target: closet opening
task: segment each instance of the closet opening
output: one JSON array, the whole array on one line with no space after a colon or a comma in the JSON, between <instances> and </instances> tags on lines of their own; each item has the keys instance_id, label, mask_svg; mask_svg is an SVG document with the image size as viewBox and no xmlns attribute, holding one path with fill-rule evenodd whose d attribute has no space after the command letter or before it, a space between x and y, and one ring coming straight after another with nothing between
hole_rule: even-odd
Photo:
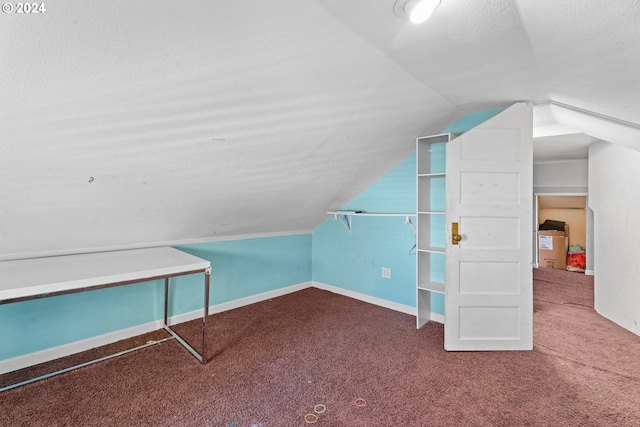
<instances>
[{"instance_id":1,"label":"closet opening","mask_svg":"<svg viewBox=\"0 0 640 427\"><path fill-rule=\"evenodd\" d=\"M588 237L587 198L587 194L537 194L535 198L535 206L537 237L536 254L536 265L541 268L549 268L574 272L583 274L588 271L587 260L587 255L593 248L589 247L588 242L592 240Z\"/></svg>"}]
</instances>

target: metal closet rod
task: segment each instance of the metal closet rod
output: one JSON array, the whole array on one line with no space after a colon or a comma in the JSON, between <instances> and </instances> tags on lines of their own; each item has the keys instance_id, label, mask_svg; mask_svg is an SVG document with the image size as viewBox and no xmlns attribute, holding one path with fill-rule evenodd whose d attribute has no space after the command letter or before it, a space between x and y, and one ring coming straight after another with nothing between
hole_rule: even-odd
<instances>
[{"instance_id":1,"label":"metal closet rod","mask_svg":"<svg viewBox=\"0 0 640 427\"><path fill-rule=\"evenodd\" d=\"M405 216L403 217L412 216L416 216L416 213L374 213L355 211L331 211L326 214L335 215L360 216Z\"/></svg>"},{"instance_id":2,"label":"metal closet rod","mask_svg":"<svg viewBox=\"0 0 640 427\"><path fill-rule=\"evenodd\" d=\"M334 216L333 221L339 220L350 233L352 231L351 218L354 216L367 216L390 217L405 217L404 223L410 225L415 234L416 230L415 227L410 217L417 215L414 213L370 213L358 211L330 211L326 213Z\"/></svg>"}]
</instances>

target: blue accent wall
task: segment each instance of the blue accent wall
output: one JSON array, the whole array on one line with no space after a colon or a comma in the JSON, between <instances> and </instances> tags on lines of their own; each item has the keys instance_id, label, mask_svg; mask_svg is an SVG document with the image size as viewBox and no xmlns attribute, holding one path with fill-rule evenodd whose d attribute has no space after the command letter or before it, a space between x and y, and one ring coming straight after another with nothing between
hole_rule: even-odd
<instances>
[{"instance_id":1,"label":"blue accent wall","mask_svg":"<svg viewBox=\"0 0 640 427\"><path fill-rule=\"evenodd\" d=\"M368 295L415 307L415 235L412 228L404 223L405 217L369 217L363 216L352 218L352 232L348 231L341 223L330 218L323 222L313 233L313 280ZM415 213L416 182L415 171L415 155L408 158L368 189L355 198L345 206L343 210L361 210L367 212ZM391 268L391 279L381 278L381 267ZM412 220L415 224L415 216Z\"/></svg>"},{"instance_id":2,"label":"blue accent wall","mask_svg":"<svg viewBox=\"0 0 640 427\"><path fill-rule=\"evenodd\" d=\"M6 359L50 348L160 319L162 314L163 291L164 287L162 281L149 282L40 299L18 303L0 305L0 336L2 340L0 347L0 360Z\"/></svg>"},{"instance_id":3,"label":"blue accent wall","mask_svg":"<svg viewBox=\"0 0 640 427\"><path fill-rule=\"evenodd\" d=\"M311 234L294 235L215 242L175 246L179 249L212 262L211 278L212 282L210 304L215 305L262 293L297 284L311 281L312 276L311 255ZM184 277L178 280L188 280L197 284L203 282L198 279ZM203 307L197 296L193 310Z\"/></svg>"},{"instance_id":4,"label":"blue accent wall","mask_svg":"<svg viewBox=\"0 0 640 427\"><path fill-rule=\"evenodd\" d=\"M163 318L164 281L160 280L10 304L0 305L0 360L11 358L155 321ZM212 262L210 305L215 305L301 283L311 281L311 234L293 235L175 246L184 251ZM185 313L204 308L204 273L170 279L170 316Z\"/></svg>"},{"instance_id":5,"label":"blue accent wall","mask_svg":"<svg viewBox=\"0 0 640 427\"><path fill-rule=\"evenodd\" d=\"M348 290L410 306L416 307L416 282L415 235L410 226L404 224L404 218L392 217L353 217L351 233L339 222L329 218L313 231L313 280ZM368 212L416 213L416 157L412 155L375 183L340 209ZM504 110L500 108L464 116L442 132L462 134ZM435 313L444 314L444 298L442 294L432 293L431 310ZM392 268L392 279L386 279L381 277L381 267Z\"/></svg>"}]
</instances>

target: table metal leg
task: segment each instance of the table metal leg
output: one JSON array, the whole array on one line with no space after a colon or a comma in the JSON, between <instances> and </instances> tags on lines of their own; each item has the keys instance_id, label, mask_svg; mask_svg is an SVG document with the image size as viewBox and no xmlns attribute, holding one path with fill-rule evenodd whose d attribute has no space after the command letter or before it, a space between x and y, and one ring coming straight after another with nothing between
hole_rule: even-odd
<instances>
[{"instance_id":1,"label":"table metal leg","mask_svg":"<svg viewBox=\"0 0 640 427\"><path fill-rule=\"evenodd\" d=\"M164 326L168 326L168 305L169 285L169 278L167 277L165 278L164 299Z\"/></svg>"},{"instance_id":2,"label":"table metal leg","mask_svg":"<svg viewBox=\"0 0 640 427\"><path fill-rule=\"evenodd\" d=\"M203 327L202 353L203 357L201 361L204 365L206 362L206 349L207 329L209 309L210 285L210 276L211 270L209 267L205 272L204 308Z\"/></svg>"},{"instance_id":3,"label":"table metal leg","mask_svg":"<svg viewBox=\"0 0 640 427\"><path fill-rule=\"evenodd\" d=\"M209 268L204 271L205 275L204 306L202 340L202 349L200 354L174 331L168 326L168 306L169 284L169 278L165 278L165 298L164 321L164 329L186 348L198 360L203 364L207 364L206 355L206 345L209 301L210 287L210 275L211 269Z\"/></svg>"}]
</instances>

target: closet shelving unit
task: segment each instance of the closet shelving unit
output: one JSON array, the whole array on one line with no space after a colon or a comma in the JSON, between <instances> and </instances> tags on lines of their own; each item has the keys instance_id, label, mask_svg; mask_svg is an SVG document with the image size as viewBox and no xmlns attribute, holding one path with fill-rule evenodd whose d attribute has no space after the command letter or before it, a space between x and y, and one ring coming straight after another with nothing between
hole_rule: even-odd
<instances>
[{"instance_id":1,"label":"closet shelving unit","mask_svg":"<svg viewBox=\"0 0 640 427\"><path fill-rule=\"evenodd\" d=\"M391 217L405 217L404 223L410 225L415 233L416 229L411 219L417 215L413 213L379 213L356 211L338 210L340 211L330 211L326 213L332 215L334 221L338 220L344 225L346 229L350 232L352 231L352 218L359 216Z\"/></svg>"},{"instance_id":2,"label":"closet shelving unit","mask_svg":"<svg viewBox=\"0 0 640 427\"><path fill-rule=\"evenodd\" d=\"M452 133L417 138L416 144L417 198L416 243L417 247L416 260L416 282L417 328L421 327L431 319L431 297L433 293L445 294L445 258L446 236L446 145L453 137Z\"/></svg>"}]
</instances>

